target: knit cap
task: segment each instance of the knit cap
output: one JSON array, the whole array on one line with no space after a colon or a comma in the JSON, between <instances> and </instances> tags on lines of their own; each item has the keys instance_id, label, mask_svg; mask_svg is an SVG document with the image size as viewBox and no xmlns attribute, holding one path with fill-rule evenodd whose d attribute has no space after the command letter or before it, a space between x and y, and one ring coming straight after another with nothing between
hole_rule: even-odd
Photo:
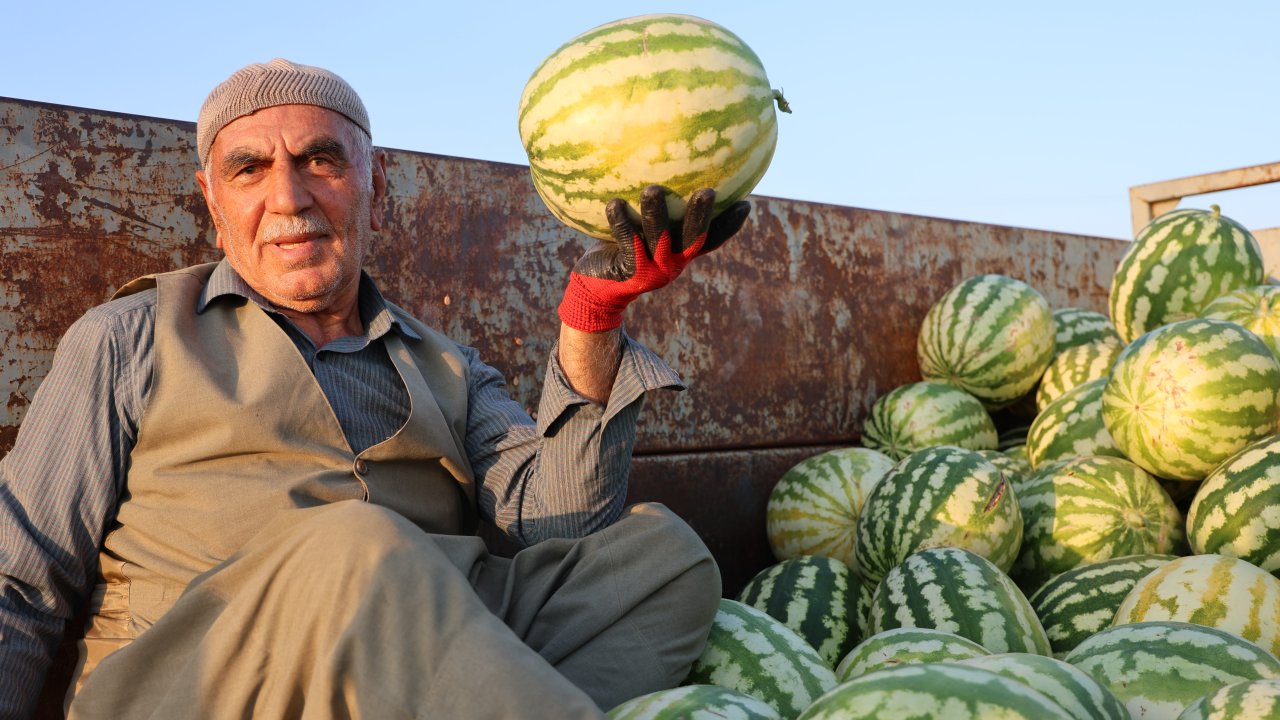
<instances>
[{"instance_id":1,"label":"knit cap","mask_svg":"<svg viewBox=\"0 0 1280 720\"><path fill-rule=\"evenodd\" d=\"M203 104L197 121L197 145L201 167L205 166L216 134L228 123L262 109L279 105L298 104L319 106L342 114L371 137L370 125L366 109L356 92L339 76L325 69L293 63L280 57L265 63L251 64L237 71L213 90Z\"/></svg>"}]
</instances>

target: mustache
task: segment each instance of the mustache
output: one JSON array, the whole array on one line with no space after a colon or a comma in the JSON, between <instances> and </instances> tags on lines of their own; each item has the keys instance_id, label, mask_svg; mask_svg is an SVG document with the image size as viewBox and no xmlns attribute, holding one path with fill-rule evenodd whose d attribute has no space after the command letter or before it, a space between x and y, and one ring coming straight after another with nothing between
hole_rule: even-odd
<instances>
[{"instance_id":1,"label":"mustache","mask_svg":"<svg viewBox=\"0 0 1280 720\"><path fill-rule=\"evenodd\" d=\"M271 243L280 238L312 234L332 234L332 225L322 217L304 215L300 216L285 216L273 220L260 230L261 240L265 243Z\"/></svg>"}]
</instances>

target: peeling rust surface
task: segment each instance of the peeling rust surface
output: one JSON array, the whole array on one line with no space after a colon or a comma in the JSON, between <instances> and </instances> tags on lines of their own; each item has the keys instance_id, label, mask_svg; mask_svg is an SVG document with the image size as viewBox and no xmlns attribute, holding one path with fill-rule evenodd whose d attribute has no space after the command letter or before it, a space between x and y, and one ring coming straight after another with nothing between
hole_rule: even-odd
<instances>
[{"instance_id":1,"label":"peeling rust surface","mask_svg":"<svg viewBox=\"0 0 1280 720\"><path fill-rule=\"evenodd\" d=\"M913 339L930 303L968 275L996 271L1030 282L1055 305L1105 310L1107 286L1126 244L1118 241L754 196L754 211L743 232L724 248L692 265L683 278L654 297L641 298L628 313L628 330L680 370L691 386L685 393L657 393L642 416L638 454L849 444L856 441L866 411L881 393L918 378ZM30 397L48 370L58 338L79 315L133 277L218 258L213 232L195 181L194 124L0 99L0 373L6 392L0 407L0 452L8 452ZM366 266L390 298L461 342L474 346L507 376L513 397L534 409L558 323L555 312L569 268L590 241L556 222L539 200L523 166L392 150L388 159L390 189L383 231Z\"/></svg>"}]
</instances>

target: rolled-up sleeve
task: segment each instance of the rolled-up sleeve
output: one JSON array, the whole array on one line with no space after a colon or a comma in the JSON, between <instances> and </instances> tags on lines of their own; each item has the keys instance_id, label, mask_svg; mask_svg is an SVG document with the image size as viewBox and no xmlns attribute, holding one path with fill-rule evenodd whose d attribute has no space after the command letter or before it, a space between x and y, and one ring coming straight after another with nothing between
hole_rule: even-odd
<instances>
[{"instance_id":1,"label":"rolled-up sleeve","mask_svg":"<svg viewBox=\"0 0 1280 720\"><path fill-rule=\"evenodd\" d=\"M466 445L479 490L480 512L515 542L523 547L553 537L580 537L609 525L622 514L637 422L646 392L659 389L684 389L680 376L654 353L625 335L621 362L608 402L603 406L587 400L571 388L558 364L556 348L552 348L536 422L504 390L505 381L498 371L482 362L473 348L462 348L470 363L470 404Z\"/></svg>"}]
</instances>

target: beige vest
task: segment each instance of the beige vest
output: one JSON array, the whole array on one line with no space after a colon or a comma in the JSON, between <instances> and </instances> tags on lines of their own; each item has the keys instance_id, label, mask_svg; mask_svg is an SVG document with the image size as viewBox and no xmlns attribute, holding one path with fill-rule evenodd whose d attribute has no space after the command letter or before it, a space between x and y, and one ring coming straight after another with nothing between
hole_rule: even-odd
<instances>
[{"instance_id":1,"label":"beige vest","mask_svg":"<svg viewBox=\"0 0 1280 720\"><path fill-rule=\"evenodd\" d=\"M192 580L229 557L280 511L357 498L392 508L430 533L472 533L476 523L474 483L463 445L467 416L468 364L452 342L392 305L393 315L424 338L418 342L389 331L382 340L407 389L411 404L409 418L394 436L355 456L316 378L284 331L253 302L222 299L196 314L197 303L215 265L209 264L132 281L117 297L153 287L157 289L153 382L115 522L106 536L100 558L100 580L90 607L92 613L80 654L79 680L110 652L128 643L169 609Z\"/></svg>"}]
</instances>

